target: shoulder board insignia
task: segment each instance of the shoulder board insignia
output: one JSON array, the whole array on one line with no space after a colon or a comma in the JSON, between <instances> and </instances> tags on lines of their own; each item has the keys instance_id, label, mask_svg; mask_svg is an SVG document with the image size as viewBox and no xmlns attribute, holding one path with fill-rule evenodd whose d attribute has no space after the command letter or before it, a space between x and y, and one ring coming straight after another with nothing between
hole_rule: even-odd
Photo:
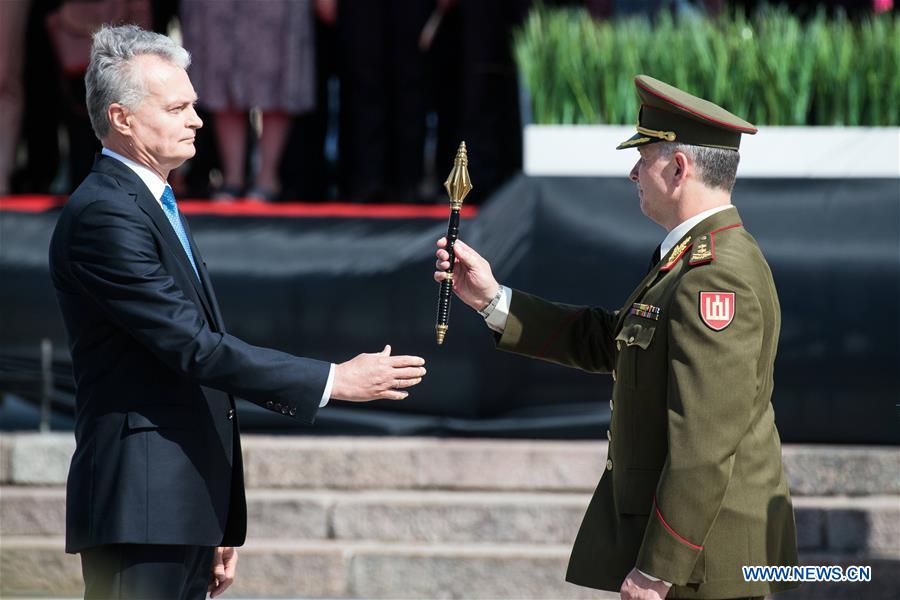
<instances>
[{"instance_id":1,"label":"shoulder board insignia","mask_svg":"<svg viewBox=\"0 0 900 600\"><path fill-rule=\"evenodd\" d=\"M690 246L691 241L691 237L689 236L672 248L667 261L660 269L662 271L669 271L677 262Z\"/></svg>"},{"instance_id":2,"label":"shoulder board insignia","mask_svg":"<svg viewBox=\"0 0 900 600\"><path fill-rule=\"evenodd\" d=\"M714 252L713 240L712 236L708 234L704 234L698 238L693 246L693 250L689 260L689 265L693 266L700 264L705 264L713 261L715 257Z\"/></svg>"},{"instance_id":3,"label":"shoulder board insignia","mask_svg":"<svg viewBox=\"0 0 900 600\"><path fill-rule=\"evenodd\" d=\"M703 264L707 264L715 260L715 248L716 234L728 230L741 227L741 223L736 223L711 231L710 233L701 235L694 244L692 253L688 265L693 266Z\"/></svg>"}]
</instances>

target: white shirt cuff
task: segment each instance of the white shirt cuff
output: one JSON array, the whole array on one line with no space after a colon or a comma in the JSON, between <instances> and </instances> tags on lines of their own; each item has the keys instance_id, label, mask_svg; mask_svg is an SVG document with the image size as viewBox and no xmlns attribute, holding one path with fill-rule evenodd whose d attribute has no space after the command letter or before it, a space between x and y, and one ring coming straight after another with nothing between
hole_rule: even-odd
<instances>
[{"instance_id":1,"label":"white shirt cuff","mask_svg":"<svg viewBox=\"0 0 900 600\"><path fill-rule=\"evenodd\" d=\"M664 583L667 587L671 587L672 583L667 582L644 572L639 569L636 570L649 580L656 582L660 582Z\"/></svg>"},{"instance_id":2,"label":"white shirt cuff","mask_svg":"<svg viewBox=\"0 0 900 600\"><path fill-rule=\"evenodd\" d=\"M328 378L326 384L319 406L320 408L326 406L329 402L333 386L334 381L335 365L331 363Z\"/></svg>"},{"instance_id":3,"label":"white shirt cuff","mask_svg":"<svg viewBox=\"0 0 900 600\"><path fill-rule=\"evenodd\" d=\"M511 300L511 289L506 286L501 286L501 296L496 306L489 312L485 318L485 322L490 329L494 331L502 334L505 328L508 318Z\"/></svg>"}]
</instances>

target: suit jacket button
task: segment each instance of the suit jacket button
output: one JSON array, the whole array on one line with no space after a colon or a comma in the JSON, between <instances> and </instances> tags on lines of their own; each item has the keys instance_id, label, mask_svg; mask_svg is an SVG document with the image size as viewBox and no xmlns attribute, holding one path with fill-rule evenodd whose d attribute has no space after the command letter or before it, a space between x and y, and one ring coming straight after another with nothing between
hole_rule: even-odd
<instances>
[{"instance_id":1,"label":"suit jacket button","mask_svg":"<svg viewBox=\"0 0 900 600\"><path fill-rule=\"evenodd\" d=\"M297 411L296 408L297 407L291 407L289 411L290 416L295 416Z\"/></svg>"},{"instance_id":2,"label":"suit jacket button","mask_svg":"<svg viewBox=\"0 0 900 600\"><path fill-rule=\"evenodd\" d=\"M611 459L608 459L606 465L606 469L607 471L611 471L613 468L613 463Z\"/></svg>"},{"instance_id":3,"label":"suit jacket button","mask_svg":"<svg viewBox=\"0 0 900 600\"><path fill-rule=\"evenodd\" d=\"M227 412L227 417L230 421L231 420L234 418L234 413L235 413L234 409L232 409L230 408Z\"/></svg>"}]
</instances>

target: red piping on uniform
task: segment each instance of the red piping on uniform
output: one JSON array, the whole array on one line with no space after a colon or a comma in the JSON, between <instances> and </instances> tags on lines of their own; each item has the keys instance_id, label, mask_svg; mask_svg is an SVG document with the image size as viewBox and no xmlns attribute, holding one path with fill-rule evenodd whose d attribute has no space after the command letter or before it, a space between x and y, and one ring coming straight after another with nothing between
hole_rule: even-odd
<instances>
[{"instance_id":1,"label":"red piping on uniform","mask_svg":"<svg viewBox=\"0 0 900 600\"><path fill-rule=\"evenodd\" d=\"M699 546L692 543L687 540L681 536L671 528L662 515L659 509L657 501L655 495L653 500L656 513L660 520L668 531L678 540L696 550L703 551L703 546Z\"/></svg>"},{"instance_id":2,"label":"red piping on uniform","mask_svg":"<svg viewBox=\"0 0 900 600\"><path fill-rule=\"evenodd\" d=\"M586 309L583 309L578 311L554 330L541 348L537 355L538 358L543 358L545 353L551 344L564 328L568 326L584 313Z\"/></svg>"},{"instance_id":3,"label":"red piping on uniform","mask_svg":"<svg viewBox=\"0 0 900 600\"><path fill-rule=\"evenodd\" d=\"M736 224L729 225L710 232L710 235L714 235L719 232L733 228L741 227L743 223L734 223Z\"/></svg>"},{"instance_id":4,"label":"red piping on uniform","mask_svg":"<svg viewBox=\"0 0 900 600\"><path fill-rule=\"evenodd\" d=\"M739 227L743 225L740 223L736 223L710 232L711 250L712 255L711 259L715 259L715 234L726 230Z\"/></svg>"},{"instance_id":5,"label":"red piping on uniform","mask_svg":"<svg viewBox=\"0 0 900 600\"><path fill-rule=\"evenodd\" d=\"M645 91L653 95L663 99L687 112L688 112L701 118L723 126L727 128L754 134L758 132L758 129L754 127L748 128L741 127L720 121L699 113L655 91L649 89L643 85L639 81L635 81L636 85Z\"/></svg>"},{"instance_id":6,"label":"red piping on uniform","mask_svg":"<svg viewBox=\"0 0 900 600\"><path fill-rule=\"evenodd\" d=\"M742 226L741 222L727 226L726 226L710 232L710 257L707 259L688 262L692 266L712 262L715 258L715 234L722 231Z\"/></svg>"}]
</instances>

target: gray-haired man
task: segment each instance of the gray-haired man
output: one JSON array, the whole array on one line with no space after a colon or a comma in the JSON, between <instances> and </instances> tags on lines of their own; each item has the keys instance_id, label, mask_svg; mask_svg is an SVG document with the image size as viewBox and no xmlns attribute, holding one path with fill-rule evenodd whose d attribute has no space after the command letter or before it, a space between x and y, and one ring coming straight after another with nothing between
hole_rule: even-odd
<instances>
[{"instance_id":1,"label":"gray-haired man","mask_svg":"<svg viewBox=\"0 0 900 600\"><path fill-rule=\"evenodd\" d=\"M81 553L87 598L142 598L189 599L221 594L233 581L237 557L234 547L243 544L246 531L246 509L240 442L233 393L271 410L310 424L327 400L403 399L425 373L421 357L390 356L390 347L336 365L250 345L226 333L207 268L166 181L170 171L194 155L194 134L203 125L193 108L197 97L186 72L189 53L166 37L130 26L101 29L96 35L86 78L88 108L94 130L104 147L91 172L69 200L59 218L50 247L51 274L67 330L76 381L76 447L67 482L66 550Z\"/></svg>"}]
</instances>

